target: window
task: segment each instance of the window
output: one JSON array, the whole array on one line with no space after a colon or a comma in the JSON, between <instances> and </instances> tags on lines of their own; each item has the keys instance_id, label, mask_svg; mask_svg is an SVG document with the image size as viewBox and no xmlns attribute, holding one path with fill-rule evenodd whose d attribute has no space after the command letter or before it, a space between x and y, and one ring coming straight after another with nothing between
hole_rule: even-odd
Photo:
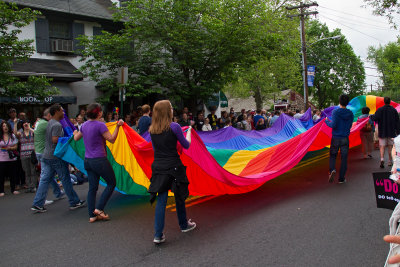
<instances>
[{"instance_id":1,"label":"window","mask_svg":"<svg viewBox=\"0 0 400 267\"><path fill-rule=\"evenodd\" d=\"M50 38L59 39L71 39L72 36L71 31L71 24L66 22L58 22L50 21L49 26L49 36Z\"/></svg>"}]
</instances>

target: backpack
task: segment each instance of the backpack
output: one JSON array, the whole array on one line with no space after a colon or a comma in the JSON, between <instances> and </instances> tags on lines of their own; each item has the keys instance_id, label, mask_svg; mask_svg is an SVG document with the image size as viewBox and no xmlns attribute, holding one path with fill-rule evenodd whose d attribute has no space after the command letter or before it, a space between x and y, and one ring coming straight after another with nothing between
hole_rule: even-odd
<instances>
[{"instance_id":1,"label":"backpack","mask_svg":"<svg viewBox=\"0 0 400 267\"><path fill-rule=\"evenodd\" d=\"M372 130L372 126L369 120L367 122L362 129L362 131L367 132L371 132Z\"/></svg>"}]
</instances>

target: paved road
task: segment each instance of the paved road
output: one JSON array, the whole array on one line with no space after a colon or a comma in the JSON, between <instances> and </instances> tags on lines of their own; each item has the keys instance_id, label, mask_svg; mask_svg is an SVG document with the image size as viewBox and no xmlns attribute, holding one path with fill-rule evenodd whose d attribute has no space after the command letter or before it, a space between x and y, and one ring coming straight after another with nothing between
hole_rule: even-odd
<instances>
[{"instance_id":1,"label":"paved road","mask_svg":"<svg viewBox=\"0 0 400 267\"><path fill-rule=\"evenodd\" d=\"M176 215L170 207L166 216L166 243L156 247L152 242L154 208L148 204L148 199L114 194L106 210L112 216L112 221L89 224L86 208L69 212L67 201L62 200L48 207L48 212L43 214L32 214L29 209L34 194L8 195L0 200L0 266L193 266L375 266L383 266L389 248L381 239L388 231L388 220L392 211L376 208L371 172L379 171L378 150L373 153L374 159L362 160L359 149L351 150L347 184L328 184L327 179L328 158L321 159L313 163L293 170L267 183L257 190L246 194L215 197L205 201L198 199L188 209L188 216L198 223L198 228L193 232L181 233L178 228ZM79 196L85 197L87 185L75 186Z\"/></svg>"}]
</instances>

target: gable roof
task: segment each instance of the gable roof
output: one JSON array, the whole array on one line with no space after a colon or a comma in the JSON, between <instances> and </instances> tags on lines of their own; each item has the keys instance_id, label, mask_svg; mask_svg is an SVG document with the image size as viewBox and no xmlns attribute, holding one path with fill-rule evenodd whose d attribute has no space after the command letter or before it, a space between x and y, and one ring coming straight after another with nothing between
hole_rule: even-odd
<instances>
[{"instance_id":1,"label":"gable roof","mask_svg":"<svg viewBox=\"0 0 400 267\"><path fill-rule=\"evenodd\" d=\"M113 12L110 8L112 4L111 0L3 0L4 2L13 3L23 6L37 9L48 10L90 17L97 18L112 20L112 16Z\"/></svg>"}]
</instances>

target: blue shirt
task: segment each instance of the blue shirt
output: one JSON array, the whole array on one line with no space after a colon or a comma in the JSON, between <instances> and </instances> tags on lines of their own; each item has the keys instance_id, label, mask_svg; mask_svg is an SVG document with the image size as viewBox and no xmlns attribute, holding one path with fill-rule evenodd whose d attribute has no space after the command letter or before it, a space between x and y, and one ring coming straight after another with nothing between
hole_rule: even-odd
<instances>
[{"instance_id":1,"label":"blue shirt","mask_svg":"<svg viewBox=\"0 0 400 267\"><path fill-rule=\"evenodd\" d=\"M256 126L259 119L263 119L264 117L260 115L256 114L258 115L255 115L253 119L254 125L255 126Z\"/></svg>"},{"instance_id":2,"label":"blue shirt","mask_svg":"<svg viewBox=\"0 0 400 267\"><path fill-rule=\"evenodd\" d=\"M339 138L349 137L350 131L354 118L353 112L346 108L339 108L335 110L334 110L332 114L332 120L330 121L325 120L325 122L328 126L332 128L332 137Z\"/></svg>"},{"instance_id":3,"label":"blue shirt","mask_svg":"<svg viewBox=\"0 0 400 267\"><path fill-rule=\"evenodd\" d=\"M139 120L138 127L140 136L141 135L143 135L147 130L148 132L149 127L151 124L151 118L148 116L142 116Z\"/></svg>"},{"instance_id":4,"label":"blue shirt","mask_svg":"<svg viewBox=\"0 0 400 267\"><path fill-rule=\"evenodd\" d=\"M276 121L279 117L280 116L275 115L271 118L270 122L270 126L272 126Z\"/></svg>"}]
</instances>

